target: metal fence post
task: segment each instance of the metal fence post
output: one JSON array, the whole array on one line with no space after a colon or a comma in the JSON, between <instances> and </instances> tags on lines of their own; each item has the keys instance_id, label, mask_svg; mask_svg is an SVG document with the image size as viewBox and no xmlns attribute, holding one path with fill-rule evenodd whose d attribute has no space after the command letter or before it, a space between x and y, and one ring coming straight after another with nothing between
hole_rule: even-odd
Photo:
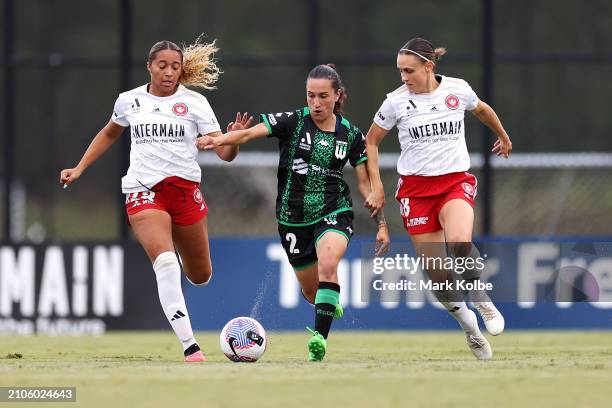
<instances>
[{"instance_id":1,"label":"metal fence post","mask_svg":"<svg viewBox=\"0 0 612 408\"><path fill-rule=\"evenodd\" d=\"M494 47L493 43L494 39L493 2L492 0L482 0L482 7L481 57L482 71L482 99L491 105L493 102L493 91ZM483 174L481 184L482 198L482 235L489 235L493 233L492 217L493 199L492 189L493 185L492 174L492 170L490 162L491 131L484 125L482 125L482 145L483 165L482 170Z\"/></svg>"},{"instance_id":2,"label":"metal fence post","mask_svg":"<svg viewBox=\"0 0 612 408\"><path fill-rule=\"evenodd\" d=\"M3 142L4 146L3 169L4 176L3 193L4 232L3 237L6 242L12 242L11 223L11 189L14 177L14 140L15 132L14 119L15 115L14 64L14 0L4 0L4 19L3 23L4 51L3 59L4 65L4 94L3 103L4 107L3 112L4 120L4 138Z\"/></svg>"},{"instance_id":3,"label":"metal fence post","mask_svg":"<svg viewBox=\"0 0 612 408\"><path fill-rule=\"evenodd\" d=\"M119 9L120 16L119 35L119 74L120 92L128 91L131 87L131 81L132 27L132 7L131 0L120 0ZM120 140L120 175L123 176L126 172L129 166L129 158L131 143L130 131L128 128L124 133ZM124 196L121 192L119 195L120 211L120 223L119 232L121 241L127 241L129 234L125 212L123 208L125 200Z\"/></svg>"}]
</instances>

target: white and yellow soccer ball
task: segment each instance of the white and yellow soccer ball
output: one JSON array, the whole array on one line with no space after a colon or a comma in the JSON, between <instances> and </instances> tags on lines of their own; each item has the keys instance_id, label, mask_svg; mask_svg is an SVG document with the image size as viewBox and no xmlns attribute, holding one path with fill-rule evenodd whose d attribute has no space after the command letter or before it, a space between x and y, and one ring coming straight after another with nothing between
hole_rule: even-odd
<instances>
[{"instance_id":1,"label":"white and yellow soccer ball","mask_svg":"<svg viewBox=\"0 0 612 408\"><path fill-rule=\"evenodd\" d=\"M229 359L235 362L256 362L264 353L267 347L267 338L266 333L263 327L259 322L252 318L246 317L238 317L229 321L224 327L220 334L220 345L223 352Z\"/></svg>"}]
</instances>

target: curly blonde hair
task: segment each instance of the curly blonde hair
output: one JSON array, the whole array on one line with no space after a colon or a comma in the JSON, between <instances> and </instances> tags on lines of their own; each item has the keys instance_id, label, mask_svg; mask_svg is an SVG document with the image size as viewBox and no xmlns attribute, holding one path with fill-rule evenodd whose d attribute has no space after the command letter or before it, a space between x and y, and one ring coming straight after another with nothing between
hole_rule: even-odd
<instances>
[{"instance_id":1,"label":"curly blonde hair","mask_svg":"<svg viewBox=\"0 0 612 408\"><path fill-rule=\"evenodd\" d=\"M219 49L216 45L216 39L211 43L206 43L202 41L203 36L199 36L193 44L184 47L183 52L183 71L181 76L179 82L185 85L207 89L215 89L214 85L222 72L217 65L213 56Z\"/></svg>"},{"instance_id":2,"label":"curly blonde hair","mask_svg":"<svg viewBox=\"0 0 612 408\"><path fill-rule=\"evenodd\" d=\"M176 51L180 53L183 61L182 66L182 72L178 82L184 85L208 89L215 89L214 84L218 81L219 76L222 72L217 65L213 56L219 49L216 45L216 39L211 43L204 43L202 34L193 43L182 48L170 41L160 41L153 45L149 53L148 62L151 63L155 58L156 53L162 50L168 49Z\"/></svg>"}]
</instances>

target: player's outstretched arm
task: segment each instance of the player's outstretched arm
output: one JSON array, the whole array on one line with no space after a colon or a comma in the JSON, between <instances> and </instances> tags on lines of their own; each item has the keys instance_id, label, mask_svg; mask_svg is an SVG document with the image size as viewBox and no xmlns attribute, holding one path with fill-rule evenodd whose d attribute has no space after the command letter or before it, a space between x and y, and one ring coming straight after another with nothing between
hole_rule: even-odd
<instances>
[{"instance_id":1,"label":"player's outstretched arm","mask_svg":"<svg viewBox=\"0 0 612 408\"><path fill-rule=\"evenodd\" d=\"M370 128L366 136L367 168L371 185L371 192L365 201L365 205L371 212L373 217L377 215L382 209L385 204L385 198L384 187L380 176L378 147L388 132L389 131L373 123Z\"/></svg>"},{"instance_id":2,"label":"player's outstretched arm","mask_svg":"<svg viewBox=\"0 0 612 408\"><path fill-rule=\"evenodd\" d=\"M197 147L201 150L209 150L216 149L222 146L235 146L246 143L251 140L268 136L269 132L265 124L261 123L248 129L238 130L234 130L224 134L216 136L213 133L202 137L197 140Z\"/></svg>"},{"instance_id":3,"label":"player's outstretched arm","mask_svg":"<svg viewBox=\"0 0 612 408\"><path fill-rule=\"evenodd\" d=\"M229 123L227 127L227 132L238 130L242 130L250 127L253 121L253 117L249 116L247 112L244 112L242 115L239 111L236 115L235 121ZM239 152L239 147L234 145L227 145L225 146L220 146L213 149L221 160L228 161L228 162L233 161ZM223 134L220 132L213 132L205 135L211 137L218 137Z\"/></svg>"},{"instance_id":4,"label":"player's outstretched arm","mask_svg":"<svg viewBox=\"0 0 612 408\"><path fill-rule=\"evenodd\" d=\"M107 151L110 146L120 137L125 128L115 123L111 120L104 128L99 131L90 144L77 166L69 169L63 169L60 173L60 183L66 186L71 184L79 178L86 168L87 168L96 160Z\"/></svg>"},{"instance_id":5,"label":"player's outstretched arm","mask_svg":"<svg viewBox=\"0 0 612 408\"><path fill-rule=\"evenodd\" d=\"M377 230L375 252L375 256L382 256L389 250L390 240L388 228L382 207L374 217L377 225ZM355 167L358 185L358 188L365 201L370 194L371 192L371 184L368 169L365 163L361 163ZM367 207L365 203L363 205Z\"/></svg>"},{"instance_id":6,"label":"player's outstretched arm","mask_svg":"<svg viewBox=\"0 0 612 408\"><path fill-rule=\"evenodd\" d=\"M480 100L479 100L475 109L471 111L479 120L493 131L498 138L494 145L492 152L499 156L503 156L504 158L508 158L512 150L512 143L501 122L494 110L486 103Z\"/></svg>"}]
</instances>

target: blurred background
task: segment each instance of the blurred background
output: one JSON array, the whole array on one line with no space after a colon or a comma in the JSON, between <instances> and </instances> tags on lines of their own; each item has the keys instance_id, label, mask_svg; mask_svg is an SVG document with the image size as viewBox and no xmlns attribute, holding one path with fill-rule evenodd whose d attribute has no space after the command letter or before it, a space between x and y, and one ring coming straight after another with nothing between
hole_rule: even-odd
<instances>
[{"instance_id":1,"label":"blurred background","mask_svg":"<svg viewBox=\"0 0 612 408\"><path fill-rule=\"evenodd\" d=\"M305 105L304 81L309 69L318 63L335 62L349 92L346 116L366 133L385 95L402 84L394 64L397 50L412 37L421 36L449 50L436 69L443 74L466 79L482 99L492 104L512 139L515 155L505 162L492 161L490 168L480 152L489 150L494 140L471 115L467 115L466 135L475 174L480 178L476 234L584 235L607 234L612 230L612 185L610 181L612 142L609 100L612 83L606 80L612 69L612 3L606 0L518 1L463 0L459 1L269 0L265 2L184 0L174 3L155 0L94 0L85 2L66 0L4 0L2 10L1 76L2 115L0 154L3 158L2 181L11 180L11 188L3 187L3 239L8 242L119 240L130 236L123 219L120 179L127 165L129 132L67 192L58 186L59 169L75 166L94 135L108 120L117 94L149 81L144 61L152 44L161 39L187 44L203 33L207 41L218 40L218 63L224 72L216 90L205 92L221 124L227 124L239 110L255 114L289 110ZM275 235L274 209L277 148L275 141L261 140L240 148L242 153L269 152L260 156L245 155L236 163L224 166L218 159L202 156L204 194L211 207L209 226L212 235ZM387 153L383 173L389 203L387 211L395 234L403 234L397 207L392 196L396 181L395 158L399 150L396 130L391 131L380 148ZM352 168L345 171L355 194L357 233L371 234L373 230L354 185Z\"/></svg>"},{"instance_id":2,"label":"blurred background","mask_svg":"<svg viewBox=\"0 0 612 408\"><path fill-rule=\"evenodd\" d=\"M108 329L168 329L159 305L151 266L125 224L120 179L127 170L130 130L67 191L58 184L60 169L75 166L95 134L108 122L117 94L148 82L145 62L151 45L162 39L188 45L203 33L206 41L216 40L220 50L216 57L223 72L216 90L204 92L223 126L239 111L256 114L296 109L305 105L305 79L310 69L318 63L335 63L349 92L346 116L366 133L387 93L402 85L395 65L397 50L411 38L421 36L449 50L437 67L438 73L467 80L481 99L493 105L513 141L514 152L508 161L489 157L494 138L471 114L466 115L466 137L474 172L479 180L475 232L478 241L491 245L491 269L516 301L521 291L541 295L542 304L513 302L504 308L508 328L591 327L612 328L612 244L594 245L612 237L612 119L608 100L612 92L612 3L608 0L463 0L459 1L269 0L263 2L219 0L185 0L174 2L156 0L2 0L0 90L2 110L0 157L2 247L0 251L0 333L98 333ZM205 289L184 285L195 329L220 329L231 316L252 315L270 329L301 329L312 317L312 309L304 302L278 239L275 218L277 143L271 140L261 140L242 147L237 161L227 164L205 153L199 158L203 171L202 190L210 207L208 222L215 278ZM457 328L453 319L441 319L434 303L410 299L399 308L399 297L386 302L360 295L362 261L370 259L374 228L358 194L351 166L344 171L353 191L356 236L338 270L348 317L336 325L341 328ZM387 215L394 240L405 252L409 246L393 196L396 184L397 130L392 130L382 144L381 171L387 194ZM570 286L570 300L591 300L571 307L554 296L564 275ZM588 285L589 295L578 293Z\"/></svg>"}]
</instances>

